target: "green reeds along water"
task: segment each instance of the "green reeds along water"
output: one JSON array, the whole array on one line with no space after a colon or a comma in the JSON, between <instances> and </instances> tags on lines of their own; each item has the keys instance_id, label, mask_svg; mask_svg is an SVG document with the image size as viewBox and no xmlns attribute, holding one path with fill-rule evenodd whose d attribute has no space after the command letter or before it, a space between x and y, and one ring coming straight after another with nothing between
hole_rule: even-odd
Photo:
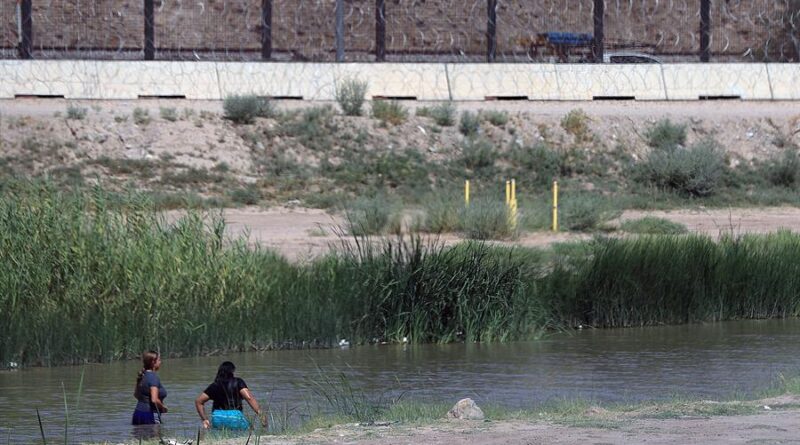
<instances>
[{"instance_id":1,"label":"green reeds along water","mask_svg":"<svg viewBox=\"0 0 800 445\"><path fill-rule=\"evenodd\" d=\"M88 194L63 194L47 188L28 186L0 199L0 310L5 316L0 328L0 360L38 366L131 358L152 347L177 356L259 348L331 344L344 337L353 343L407 339L412 342L499 341L536 338L545 329L586 325L613 327L715 320L797 316L800 311L800 235L789 233L712 240L699 236L667 236L593 240L576 246L545 251L503 248L472 242L449 248L415 238L392 238L381 244L359 239L343 244L341 250L307 264L292 264L272 252L248 246L244 239L223 239L224 223L218 216L190 212L170 224L147 201L136 196L112 199L102 189Z\"/></svg>"}]
</instances>

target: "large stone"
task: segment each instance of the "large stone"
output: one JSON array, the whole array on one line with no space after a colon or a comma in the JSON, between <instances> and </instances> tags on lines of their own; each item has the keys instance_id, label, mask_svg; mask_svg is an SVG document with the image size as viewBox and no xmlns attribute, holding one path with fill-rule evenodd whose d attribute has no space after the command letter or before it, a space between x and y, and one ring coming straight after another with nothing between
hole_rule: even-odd
<instances>
[{"instance_id":1,"label":"large stone","mask_svg":"<svg viewBox=\"0 0 800 445\"><path fill-rule=\"evenodd\" d=\"M465 398L456 403L452 409L447 413L447 417L450 418L465 420L483 420L485 416L483 412L471 398Z\"/></svg>"}]
</instances>

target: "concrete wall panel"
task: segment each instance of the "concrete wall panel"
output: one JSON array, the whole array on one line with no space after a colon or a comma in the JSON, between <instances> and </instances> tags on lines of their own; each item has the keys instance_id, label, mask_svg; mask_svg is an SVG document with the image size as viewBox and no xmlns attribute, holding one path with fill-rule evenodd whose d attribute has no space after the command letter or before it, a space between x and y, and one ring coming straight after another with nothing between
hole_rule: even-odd
<instances>
[{"instance_id":1,"label":"concrete wall panel","mask_svg":"<svg viewBox=\"0 0 800 445\"><path fill-rule=\"evenodd\" d=\"M559 92L558 99L563 100L591 100L595 97L633 97L637 100L665 100L666 98L661 68L659 64L627 64L611 65L565 64L556 66L559 86Z\"/></svg>"},{"instance_id":2,"label":"concrete wall panel","mask_svg":"<svg viewBox=\"0 0 800 445\"><path fill-rule=\"evenodd\" d=\"M349 78L368 81L367 98L378 96L389 97L415 97L419 100L450 100L447 72L444 64L408 64L404 63L372 64L363 64L352 63L348 64L334 64L334 83Z\"/></svg>"},{"instance_id":3,"label":"concrete wall panel","mask_svg":"<svg viewBox=\"0 0 800 445\"><path fill-rule=\"evenodd\" d=\"M667 100L695 100L704 96L737 96L747 100L772 100L766 64L703 64L666 64L662 65L667 96Z\"/></svg>"},{"instance_id":4,"label":"concrete wall panel","mask_svg":"<svg viewBox=\"0 0 800 445\"><path fill-rule=\"evenodd\" d=\"M66 98L77 99L97 98L99 96L97 72L97 61L56 61L0 60L0 98L12 98L18 95L62 95Z\"/></svg>"},{"instance_id":5,"label":"concrete wall panel","mask_svg":"<svg viewBox=\"0 0 800 445\"><path fill-rule=\"evenodd\" d=\"M316 63L242 63L231 62L216 64L219 75L220 90L222 97L233 94L254 94L266 96L297 97L307 100L332 100L334 96L334 64Z\"/></svg>"},{"instance_id":6,"label":"concrete wall panel","mask_svg":"<svg viewBox=\"0 0 800 445\"><path fill-rule=\"evenodd\" d=\"M184 96L188 99L220 99L219 84L214 63L206 62L148 62L126 61L105 61L97 62L99 87L100 99L133 99L142 96Z\"/></svg>"},{"instance_id":7,"label":"concrete wall panel","mask_svg":"<svg viewBox=\"0 0 800 445\"><path fill-rule=\"evenodd\" d=\"M532 100L559 100L558 82L555 65L549 64L448 64L447 68L449 76L453 100L483 100L488 97L505 97L524 96Z\"/></svg>"},{"instance_id":8,"label":"concrete wall panel","mask_svg":"<svg viewBox=\"0 0 800 445\"><path fill-rule=\"evenodd\" d=\"M619 65L487 64L375 64L176 62L113 61L49 61L0 60L0 98L12 98L18 95L60 95L72 99L132 99L142 96L184 96L190 99L220 99L230 94L253 94L302 98L306 100L334 100L336 82L348 77L369 81L368 96L413 97L422 100L481 100L494 97L526 97L532 100L589 100L598 96L612 97L632 96L639 100L696 100L703 96L736 96L749 100L800 100L800 64L697 64Z\"/></svg>"},{"instance_id":9,"label":"concrete wall panel","mask_svg":"<svg viewBox=\"0 0 800 445\"><path fill-rule=\"evenodd\" d=\"M768 64L767 69L769 73L770 83L772 88L773 98L776 100L800 100L800 64Z\"/></svg>"}]
</instances>

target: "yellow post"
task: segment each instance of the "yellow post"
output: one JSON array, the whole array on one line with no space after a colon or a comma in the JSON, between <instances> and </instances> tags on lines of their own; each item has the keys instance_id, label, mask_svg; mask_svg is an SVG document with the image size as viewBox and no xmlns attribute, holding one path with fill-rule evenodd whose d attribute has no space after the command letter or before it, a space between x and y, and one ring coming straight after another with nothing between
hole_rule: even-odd
<instances>
[{"instance_id":1,"label":"yellow post","mask_svg":"<svg viewBox=\"0 0 800 445\"><path fill-rule=\"evenodd\" d=\"M552 217L552 221L553 225L552 228L553 232L558 232L558 185L557 181L553 181L553 200Z\"/></svg>"},{"instance_id":2,"label":"yellow post","mask_svg":"<svg viewBox=\"0 0 800 445\"><path fill-rule=\"evenodd\" d=\"M517 224L517 209L516 190L516 186L515 181L513 178L511 181L511 190L509 207L510 207L511 226L512 230L516 230Z\"/></svg>"},{"instance_id":3,"label":"yellow post","mask_svg":"<svg viewBox=\"0 0 800 445\"><path fill-rule=\"evenodd\" d=\"M465 206L469 208L470 196L470 182L469 180L465 180L464 192L465 198Z\"/></svg>"},{"instance_id":4,"label":"yellow post","mask_svg":"<svg viewBox=\"0 0 800 445\"><path fill-rule=\"evenodd\" d=\"M511 201L514 202L516 201L516 190L515 179L512 179L511 182Z\"/></svg>"},{"instance_id":5,"label":"yellow post","mask_svg":"<svg viewBox=\"0 0 800 445\"><path fill-rule=\"evenodd\" d=\"M505 202L507 206L510 204L511 192L510 181L507 180L505 186Z\"/></svg>"}]
</instances>

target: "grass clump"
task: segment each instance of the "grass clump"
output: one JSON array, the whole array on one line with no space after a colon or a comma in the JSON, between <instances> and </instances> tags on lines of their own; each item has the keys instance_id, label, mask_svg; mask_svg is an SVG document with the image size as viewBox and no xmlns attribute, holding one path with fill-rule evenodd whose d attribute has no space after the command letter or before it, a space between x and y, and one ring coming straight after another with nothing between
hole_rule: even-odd
<instances>
[{"instance_id":1,"label":"grass clump","mask_svg":"<svg viewBox=\"0 0 800 445\"><path fill-rule=\"evenodd\" d=\"M237 124L250 124L258 117L273 117L275 114L274 106L269 99L251 94L245 95L230 95L226 97L223 102L223 118L231 121Z\"/></svg>"},{"instance_id":2,"label":"grass clump","mask_svg":"<svg viewBox=\"0 0 800 445\"><path fill-rule=\"evenodd\" d=\"M284 125L285 130L288 135L295 137L305 146L310 149L317 151L326 151L332 148L334 142L333 137L337 130L334 120L334 109L329 105L311 107L303 110L299 117Z\"/></svg>"},{"instance_id":3,"label":"grass clump","mask_svg":"<svg viewBox=\"0 0 800 445\"><path fill-rule=\"evenodd\" d=\"M621 230L629 233L653 235L669 235L686 234L688 230L685 225L662 218L648 216L633 220L628 220L623 222L620 227Z\"/></svg>"},{"instance_id":4,"label":"grass clump","mask_svg":"<svg viewBox=\"0 0 800 445\"><path fill-rule=\"evenodd\" d=\"M461 156L456 160L470 171L477 172L489 173L494 166L498 156L495 148L489 140L484 138L468 139L464 141L461 147Z\"/></svg>"},{"instance_id":5,"label":"grass clump","mask_svg":"<svg viewBox=\"0 0 800 445\"><path fill-rule=\"evenodd\" d=\"M481 120L479 114L468 111L463 111L460 118L459 131L462 135L469 137L473 137L479 133Z\"/></svg>"},{"instance_id":6,"label":"grass clump","mask_svg":"<svg viewBox=\"0 0 800 445\"><path fill-rule=\"evenodd\" d=\"M493 125L497 127L502 127L506 125L509 120L509 116L507 112L503 111L490 110L482 112L482 115L485 120L489 122Z\"/></svg>"},{"instance_id":7,"label":"grass clump","mask_svg":"<svg viewBox=\"0 0 800 445\"><path fill-rule=\"evenodd\" d=\"M424 214L420 229L432 233L445 233L458 231L461 226L461 218L465 204L463 196L458 196L438 193L427 197L424 201Z\"/></svg>"},{"instance_id":8,"label":"grass clump","mask_svg":"<svg viewBox=\"0 0 800 445\"><path fill-rule=\"evenodd\" d=\"M143 126L149 124L151 120L148 110L138 107L134 109L132 114L133 120L135 124Z\"/></svg>"},{"instance_id":9,"label":"grass clump","mask_svg":"<svg viewBox=\"0 0 800 445\"><path fill-rule=\"evenodd\" d=\"M669 151L685 145L687 136L686 131L686 126L672 123L669 119L661 119L644 133L648 145L652 148L661 151Z\"/></svg>"},{"instance_id":10,"label":"grass clump","mask_svg":"<svg viewBox=\"0 0 800 445\"><path fill-rule=\"evenodd\" d=\"M229 191L229 196L232 202L238 205L257 205L261 200L263 196L261 190L256 186L251 184L244 187L237 187Z\"/></svg>"},{"instance_id":11,"label":"grass clump","mask_svg":"<svg viewBox=\"0 0 800 445\"><path fill-rule=\"evenodd\" d=\"M87 116L88 109L84 107L80 107L76 105L69 105L66 110L66 119L71 120L82 120Z\"/></svg>"},{"instance_id":12,"label":"grass clump","mask_svg":"<svg viewBox=\"0 0 800 445\"><path fill-rule=\"evenodd\" d=\"M633 177L640 182L694 197L704 197L713 194L717 189L726 168L724 157L716 142L712 140L705 140L686 148L676 146L664 148L654 148L642 163L634 165Z\"/></svg>"},{"instance_id":13,"label":"grass clump","mask_svg":"<svg viewBox=\"0 0 800 445\"><path fill-rule=\"evenodd\" d=\"M769 160L766 167L767 178L771 184L782 187L791 188L796 188L800 183L800 157L796 148L787 148L780 154Z\"/></svg>"},{"instance_id":14,"label":"grass clump","mask_svg":"<svg viewBox=\"0 0 800 445\"><path fill-rule=\"evenodd\" d=\"M615 207L610 199L598 194L584 193L581 193L570 196L564 196L559 204L561 209L559 220L562 226L572 231L591 231L602 229L607 222L619 216L622 211Z\"/></svg>"},{"instance_id":15,"label":"grass clump","mask_svg":"<svg viewBox=\"0 0 800 445\"><path fill-rule=\"evenodd\" d=\"M368 82L355 79L345 79L336 84L335 98L345 115L350 116L361 116L368 86Z\"/></svg>"},{"instance_id":16,"label":"grass clump","mask_svg":"<svg viewBox=\"0 0 800 445\"><path fill-rule=\"evenodd\" d=\"M535 185L541 186L548 185L560 175L564 169L564 157L544 142L539 142L532 146L522 146L514 145L510 151L510 159L517 171L518 177L526 177Z\"/></svg>"},{"instance_id":17,"label":"grass clump","mask_svg":"<svg viewBox=\"0 0 800 445\"><path fill-rule=\"evenodd\" d=\"M170 107L160 107L160 117L165 120L170 122L174 122L178 120L179 116L176 108Z\"/></svg>"},{"instance_id":18,"label":"grass clump","mask_svg":"<svg viewBox=\"0 0 800 445\"><path fill-rule=\"evenodd\" d=\"M402 105L399 101L395 100L388 101L384 100L374 100L372 103L372 117L377 119L386 124L399 125L405 122L408 117L408 111L406 107Z\"/></svg>"},{"instance_id":19,"label":"grass clump","mask_svg":"<svg viewBox=\"0 0 800 445\"><path fill-rule=\"evenodd\" d=\"M501 239L511 238L516 236L516 231L511 221L511 217L509 209L505 204L496 200L481 200L472 201L469 206L463 210L461 218L461 228L467 238L478 240Z\"/></svg>"},{"instance_id":20,"label":"grass clump","mask_svg":"<svg viewBox=\"0 0 800 445\"><path fill-rule=\"evenodd\" d=\"M439 126L446 127L455 125L456 107L452 102L445 102L432 107L421 107L416 110L416 115L422 117L431 117Z\"/></svg>"},{"instance_id":21,"label":"grass clump","mask_svg":"<svg viewBox=\"0 0 800 445\"><path fill-rule=\"evenodd\" d=\"M587 140L590 131L588 126L589 118L582 109L574 109L567 113L561 120L561 127L568 133L574 136L579 141L583 141Z\"/></svg>"},{"instance_id":22,"label":"grass clump","mask_svg":"<svg viewBox=\"0 0 800 445\"><path fill-rule=\"evenodd\" d=\"M357 236L375 235L385 233L386 231L399 232L400 228L399 213L399 205L382 193L371 197L361 197L350 203L345 210L345 215L347 230L350 235Z\"/></svg>"}]
</instances>

